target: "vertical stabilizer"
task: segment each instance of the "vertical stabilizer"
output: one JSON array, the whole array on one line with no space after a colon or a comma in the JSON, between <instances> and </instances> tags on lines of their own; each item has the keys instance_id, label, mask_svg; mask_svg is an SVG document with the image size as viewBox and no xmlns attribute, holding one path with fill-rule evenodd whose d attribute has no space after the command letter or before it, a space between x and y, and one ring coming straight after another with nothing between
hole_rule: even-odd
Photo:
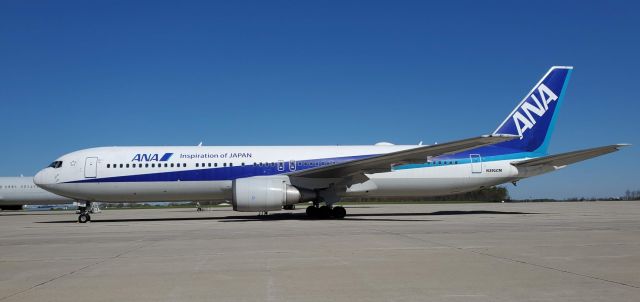
<instances>
[{"instance_id":1,"label":"vertical stabilizer","mask_svg":"<svg viewBox=\"0 0 640 302\"><path fill-rule=\"evenodd\" d=\"M531 152L546 153L548 147L550 136L553 131L555 122L557 118L559 109L562 103L571 72L574 67L562 66L555 66L550 69L508 116L494 132L494 134L508 134L517 135L522 138L503 143L500 146L522 151Z\"/></svg>"}]
</instances>

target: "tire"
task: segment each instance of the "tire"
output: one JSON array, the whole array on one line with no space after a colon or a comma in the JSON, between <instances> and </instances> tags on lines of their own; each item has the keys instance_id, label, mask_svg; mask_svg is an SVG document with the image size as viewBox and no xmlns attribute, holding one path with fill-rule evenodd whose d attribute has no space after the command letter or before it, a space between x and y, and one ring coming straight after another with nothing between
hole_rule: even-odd
<instances>
[{"instance_id":1,"label":"tire","mask_svg":"<svg viewBox=\"0 0 640 302\"><path fill-rule=\"evenodd\" d=\"M90 221L90 216L87 214L80 214L78 217L78 222L81 223L88 223L86 222Z\"/></svg>"},{"instance_id":2,"label":"tire","mask_svg":"<svg viewBox=\"0 0 640 302\"><path fill-rule=\"evenodd\" d=\"M315 206L308 206L306 209L306 213L309 218L314 218L316 217L317 209Z\"/></svg>"},{"instance_id":3,"label":"tire","mask_svg":"<svg viewBox=\"0 0 640 302\"><path fill-rule=\"evenodd\" d=\"M345 217L346 215L346 211L344 208L344 207L339 206L332 208L332 216L337 219L341 219Z\"/></svg>"},{"instance_id":4,"label":"tire","mask_svg":"<svg viewBox=\"0 0 640 302\"><path fill-rule=\"evenodd\" d=\"M319 215L317 215L321 218L330 218L331 216L332 209L328 206L321 206L319 209Z\"/></svg>"}]
</instances>

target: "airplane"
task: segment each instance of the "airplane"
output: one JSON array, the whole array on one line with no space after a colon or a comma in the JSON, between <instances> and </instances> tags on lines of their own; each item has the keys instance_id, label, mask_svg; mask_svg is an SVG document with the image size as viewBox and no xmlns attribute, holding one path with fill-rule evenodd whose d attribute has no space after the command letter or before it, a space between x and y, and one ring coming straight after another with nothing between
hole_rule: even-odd
<instances>
[{"instance_id":1,"label":"airplane","mask_svg":"<svg viewBox=\"0 0 640 302\"><path fill-rule=\"evenodd\" d=\"M34 184L32 177L0 177L0 210L21 210L24 205L46 205L69 204L74 203L74 199L61 196L54 194L40 188Z\"/></svg>"},{"instance_id":2,"label":"airplane","mask_svg":"<svg viewBox=\"0 0 640 302\"><path fill-rule=\"evenodd\" d=\"M263 213L292 208L295 204L313 202L306 210L307 215L313 218L343 218L346 214L344 207L334 205L345 197L408 197L439 196L471 191L506 183L515 183L522 179L554 171L574 163L616 151L627 145L617 144L552 155L546 153L573 68L568 66L553 66L535 85L492 134L433 145L395 145L384 143L368 146L215 146L103 147L80 150L59 157L35 176L34 181L38 186L53 193L86 202L128 202L197 200L230 200L235 211ZM90 221L89 213L80 213L78 221L82 223Z\"/></svg>"}]
</instances>

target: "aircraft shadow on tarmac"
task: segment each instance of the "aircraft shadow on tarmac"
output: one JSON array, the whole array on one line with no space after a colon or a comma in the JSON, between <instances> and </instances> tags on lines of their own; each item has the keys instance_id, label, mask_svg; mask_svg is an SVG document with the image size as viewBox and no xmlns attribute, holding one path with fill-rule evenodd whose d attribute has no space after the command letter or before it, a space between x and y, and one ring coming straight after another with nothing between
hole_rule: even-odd
<instances>
[{"instance_id":1,"label":"aircraft shadow on tarmac","mask_svg":"<svg viewBox=\"0 0 640 302\"><path fill-rule=\"evenodd\" d=\"M99 215L94 215L94 220L90 221L93 223L133 222L176 221L182 221L217 220L223 222L263 221L278 220L330 220L328 219L318 219L310 218L304 213L276 213L267 215L215 216L156 218L135 218L113 219L100 219ZM540 213L519 212L499 211L491 211L475 210L473 211L443 211L416 213L373 213L349 214L344 218L339 220L348 221L381 221L414 222L437 221L439 220L388 218L386 217L409 217L432 216L474 215L521 215L542 214ZM59 220L55 221L42 221L37 223L68 223L76 221L74 220Z\"/></svg>"}]
</instances>

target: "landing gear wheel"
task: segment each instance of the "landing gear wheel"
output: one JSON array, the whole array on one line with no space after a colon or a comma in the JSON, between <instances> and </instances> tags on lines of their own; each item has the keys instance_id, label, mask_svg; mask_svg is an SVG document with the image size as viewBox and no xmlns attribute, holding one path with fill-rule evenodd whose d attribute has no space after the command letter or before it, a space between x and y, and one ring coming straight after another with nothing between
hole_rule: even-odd
<instances>
[{"instance_id":1,"label":"landing gear wheel","mask_svg":"<svg viewBox=\"0 0 640 302\"><path fill-rule=\"evenodd\" d=\"M314 206L308 206L306 209L306 213L309 218L315 218L317 212L317 208Z\"/></svg>"},{"instance_id":2,"label":"landing gear wheel","mask_svg":"<svg viewBox=\"0 0 640 302\"><path fill-rule=\"evenodd\" d=\"M90 215L86 213L83 213L79 215L78 220L79 223L86 223L90 221L91 220Z\"/></svg>"},{"instance_id":3,"label":"landing gear wheel","mask_svg":"<svg viewBox=\"0 0 640 302\"><path fill-rule=\"evenodd\" d=\"M331 211L331 213L334 218L341 219L345 217L346 215L346 210L341 206L335 206Z\"/></svg>"},{"instance_id":4,"label":"landing gear wheel","mask_svg":"<svg viewBox=\"0 0 640 302\"><path fill-rule=\"evenodd\" d=\"M331 216L331 208L328 206L321 206L318 210L319 218L330 218Z\"/></svg>"}]
</instances>

